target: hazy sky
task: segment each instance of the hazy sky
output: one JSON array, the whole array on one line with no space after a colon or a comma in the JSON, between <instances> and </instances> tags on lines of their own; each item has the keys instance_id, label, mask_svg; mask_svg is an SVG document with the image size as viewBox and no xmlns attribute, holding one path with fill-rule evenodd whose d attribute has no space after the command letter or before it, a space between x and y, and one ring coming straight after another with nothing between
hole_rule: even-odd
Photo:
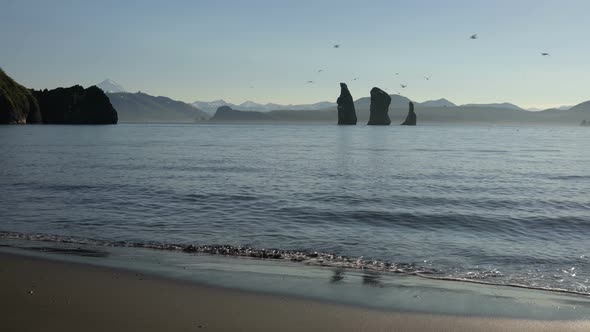
<instances>
[{"instance_id":1,"label":"hazy sky","mask_svg":"<svg viewBox=\"0 0 590 332\"><path fill-rule=\"evenodd\" d=\"M378 86L392 93L399 92L417 101L446 97L456 103L509 101L527 107L575 104L590 99L590 19L590 0L540 0L370 1L290 1L268 0L228 1L130 1L0 0L0 66L20 83L33 88L49 88L79 84L88 86L110 77L131 92L140 91L186 101L222 99L236 103L251 99L258 102L305 103L336 99L339 94L339 82L347 82L355 98L367 96L371 87ZM480 36L476 41L468 38L475 32ZM549 52L552 56L542 57L540 52ZM405 90L400 88L401 83L409 85Z\"/></svg>"}]
</instances>

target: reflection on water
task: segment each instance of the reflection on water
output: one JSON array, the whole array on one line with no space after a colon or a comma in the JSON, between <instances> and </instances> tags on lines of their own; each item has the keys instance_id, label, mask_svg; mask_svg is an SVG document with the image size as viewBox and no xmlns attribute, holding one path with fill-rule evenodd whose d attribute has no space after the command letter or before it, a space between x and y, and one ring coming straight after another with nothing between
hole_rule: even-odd
<instances>
[{"instance_id":1,"label":"reflection on water","mask_svg":"<svg viewBox=\"0 0 590 332\"><path fill-rule=\"evenodd\" d=\"M381 279L381 275L372 273L364 273L362 277L362 281L363 285L374 287L383 287L383 286L380 280Z\"/></svg>"},{"instance_id":2,"label":"reflection on water","mask_svg":"<svg viewBox=\"0 0 590 332\"><path fill-rule=\"evenodd\" d=\"M72 255L86 257L90 257L103 258L109 256L109 252L104 250L100 250L81 248L80 247L74 248L67 248L45 247L27 247L24 249L29 250L43 252L51 253L55 253L68 255Z\"/></svg>"},{"instance_id":3,"label":"reflection on water","mask_svg":"<svg viewBox=\"0 0 590 332\"><path fill-rule=\"evenodd\" d=\"M344 278L344 269L339 268L334 270L333 269L333 274L331 277L330 282L333 283L337 283L341 282Z\"/></svg>"},{"instance_id":4,"label":"reflection on water","mask_svg":"<svg viewBox=\"0 0 590 332\"><path fill-rule=\"evenodd\" d=\"M381 274L377 273L365 272L362 276L362 285L366 286L375 287L385 287L381 280L382 276ZM341 283L344 279L346 270L342 268L338 268L333 270L332 269L332 273L330 280L330 284L337 284ZM356 277L352 279L357 280Z\"/></svg>"}]
</instances>

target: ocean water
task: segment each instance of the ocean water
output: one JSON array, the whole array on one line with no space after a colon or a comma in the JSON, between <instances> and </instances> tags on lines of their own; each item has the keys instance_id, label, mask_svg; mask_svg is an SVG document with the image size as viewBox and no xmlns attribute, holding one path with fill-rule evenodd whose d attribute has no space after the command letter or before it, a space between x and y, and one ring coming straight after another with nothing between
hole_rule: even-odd
<instances>
[{"instance_id":1,"label":"ocean water","mask_svg":"<svg viewBox=\"0 0 590 332\"><path fill-rule=\"evenodd\" d=\"M165 250L182 257L186 251L216 254L261 257L323 266L412 275L425 278L476 282L590 294L590 130L580 127L396 126L384 127L320 125L188 125L124 124L113 126L0 126L0 245L11 245L12 241L44 241L48 243L89 244L100 247L137 247Z\"/></svg>"}]
</instances>

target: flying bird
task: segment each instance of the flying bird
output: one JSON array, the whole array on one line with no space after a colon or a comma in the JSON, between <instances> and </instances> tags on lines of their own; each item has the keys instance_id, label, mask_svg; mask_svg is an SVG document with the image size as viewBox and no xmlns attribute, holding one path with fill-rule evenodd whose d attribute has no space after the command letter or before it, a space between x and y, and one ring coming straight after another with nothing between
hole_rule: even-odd
<instances>
[{"instance_id":1,"label":"flying bird","mask_svg":"<svg viewBox=\"0 0 590 332\"><path fill-rule=\"evenodd\" d=\"M407 86L408 85L402 84L400 84L401 88L406 88Z\"/></svg>"},{"instance_id":2,"label":"flying bird","mask_svg":"<svg viewBox=\"0 0 590 332\"><path fill-rule=\"evenodd\" d=\"M316 72L320 73L324 71L323 69L320 69Z\"/></svg>"},{"instance_id":3,"label":"flying bird","mask_svg":"<svg viewBox=\"0 0 590 332\"><path fill-rule=\"evenodd\" d=\"M307 84L311 84L315 82L313 81L309 80L311 81L307 81Z\"/></svg>"},{"instance_id":4,"label":"flying bird","mask_svg":"<svg viewBox=\"0 0 590 332\"><path fill-rule=\"evenodd\" d=\"M470 36L470 40L471 39L473 40L478 39L478 35L476 34L474 34Z\"/></svg>"},{"instance_id":5,"label":"flying bird","mask_svg":"<svg viewBox=\"0 0 590 332\"><path fill-rule=\"evenodd\" d=\"M427 80L430 80L430 76L425 76L423 77Z\"/></svg>"},{"instance_id":6,"label":"flying bird","mask_svg":"<svg viewBox=\"0 0 590 332\"><path fill-rule=\"evenodd\" d=\"M355 81L359 79L359 77L356 77L352 80Z\"/></svg>"},{"instance_id":7,"label":"flying bird","mask_svg":"<svg viewBox=\"0 0 590 332\"><path fill-rule=\"evenodd\" d=\"M541 53L542 56L550 56L550 54L545 52Z\"/></svg>"},{"instance_id":8,"label":"flying bird","mask_svg":"<svg viewBox=\"0 0 590 332\"><path fill-rule=\"evenodd\" d=\"M339 44L335 44L334 46L333 44L333 48L340 48L340 45Z\"/></svg>"},{"instance_id":9,"label":"flying bird","mask_svg":"<svg viewBox=\"0 0 590 332\"><path fill-rule=\"evenodd\" d=\"M395 75L399 75L399 73L395 73Z\"/></svg>"}]
</instances>

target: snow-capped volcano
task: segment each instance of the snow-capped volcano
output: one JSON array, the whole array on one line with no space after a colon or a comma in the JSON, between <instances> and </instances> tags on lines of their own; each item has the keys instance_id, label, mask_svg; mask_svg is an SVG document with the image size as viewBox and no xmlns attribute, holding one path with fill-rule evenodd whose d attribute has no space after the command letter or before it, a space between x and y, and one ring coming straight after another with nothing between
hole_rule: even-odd
<instances>
[{"instance_id":1,"label":"snow-capped volcano","mask_svg":"<svg viewBox=\"0 0 590 332\"><path fill-rule=\"evenodd\" d=\"M98 84L96 85L106 93L111 93L126 92L126 91L121 85L114 81L109 79L105 79L105 80Z\"/></svg>"}]
</instances>

